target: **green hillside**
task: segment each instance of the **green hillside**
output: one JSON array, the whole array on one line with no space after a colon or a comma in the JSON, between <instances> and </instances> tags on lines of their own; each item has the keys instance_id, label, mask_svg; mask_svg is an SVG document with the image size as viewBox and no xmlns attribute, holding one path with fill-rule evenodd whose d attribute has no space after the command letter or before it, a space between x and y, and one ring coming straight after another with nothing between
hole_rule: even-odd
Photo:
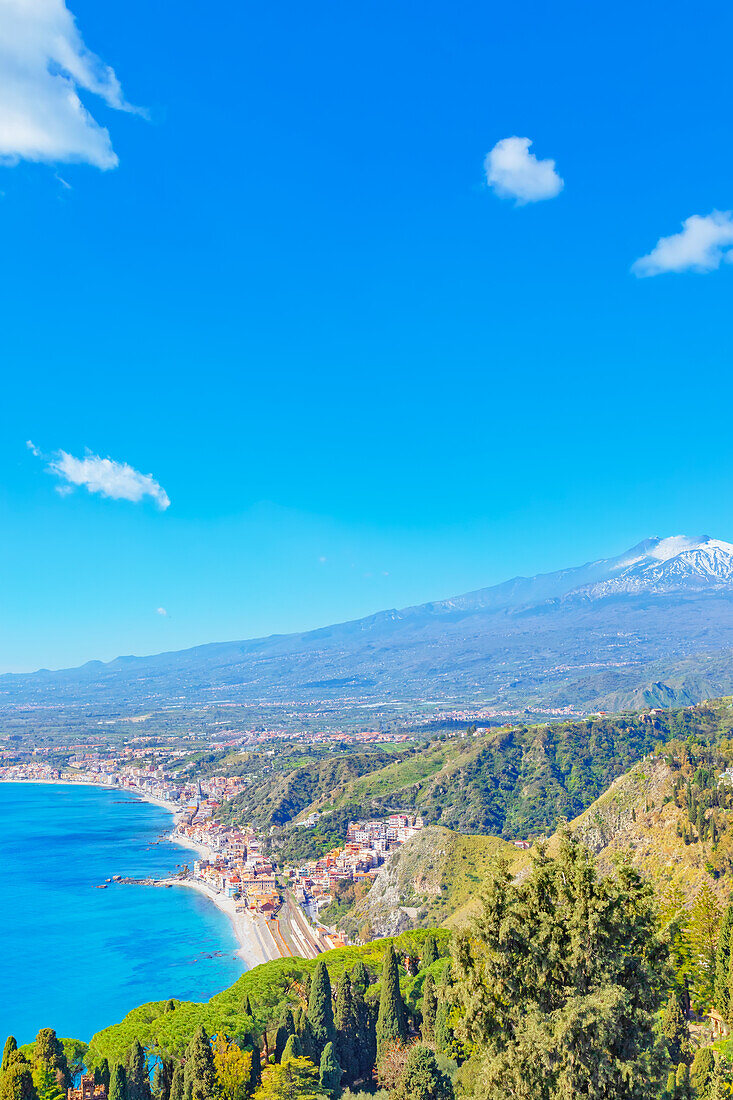
<instances>
[{"instance_id":1,"label":"green hillside","mask_svg":"<svg viewBox=\"0 0 733 1100\"><path fill-rule=\"evenodd\" d=\"M459 834L439 826L426 828L407 842L380 869L374 884L365 899L340 921L340 927L353 936L389 935L411 928L439 925L467 907L480 896L485 883L501 859L506 860L512 873L517 874L530 863L530 854L497 837Z\"/></svg>"},{"instance_id":2,"label":"green hillside","mask_svg":"<svg viewBox=\"0 0 733 1100\"><path fill-rule=\"evenodd\" d=\"M268 775L262 774L235 798L222 806L219 816L222 821L249 823L264 829L272 825L283 825L297 816L301 811L323 795L372 770L384 768L393 758L393 754L383 751L344 753L322 759L307 758L301 762L302 754L286 756L278 760L278 768Z\"/></svg>"},{"instance_id":3,"label":"green hillside","mask_svg":"<svg viewBox=\"0 0 733 1100\"><path fill-rule=\"evenodd\" d=\"M152 1002L135 1008L121 1021L106 1028L92 1037L86 1057L86 1064L93 1067L104 1058L111 1064L122 1059L134 1041L167 1056L180 1055L199 1026L204 1026L210 1035L221 1031L232 1036L243 1036L254 1031L265 1033L275 1027L285 1008L299 1006L319 960L292 957L273 960L246 972L230 987L205 1002ZM360 959L367 968L370 980L374 982L381 968L384 954L391 943L399 952L420 956L429 931L416 931L359 946L339 949L324 953L318 958L326 962L333 984ZM411 976L402 974L399 982L408 1005L419 990ZM448 950L449 932L439 930L434 933L444 955ZM247 998L253 1007L253 1017L248 1016L244 1008Z\"/></svg>"},{"instance_id":4,"label":"green hillside","mask_svg":"<svg viewBox=\"0 0 733 1100\"><path fill-rule=\"evenodd\" d=\"M303 797L301 819L316 809L323 815L315 829L301 830L297 821L288 824L272 841L284 861L305 858L344 838L349 819L380 816L402 809L418 810L427 824L440 825L457 832L498 836L505 839L526 838L551 833L562 818L572 819L582 813L612 782L659 743L692 735L708 738L717 737L732 725L729 703L720 701L647 715L634 714L501 729L485 733L444 738L327 790L307 806ZM304 777L293 780L313 791L313 781Z\"/></svg>"}]
</instances>

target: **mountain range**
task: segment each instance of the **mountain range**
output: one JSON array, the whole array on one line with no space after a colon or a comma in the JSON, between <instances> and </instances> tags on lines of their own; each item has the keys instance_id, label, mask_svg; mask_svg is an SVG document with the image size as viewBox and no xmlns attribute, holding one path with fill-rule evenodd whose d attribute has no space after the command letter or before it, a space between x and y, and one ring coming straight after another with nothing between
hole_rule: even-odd
<instances>
[{"instance_id":1,"label":"mountain range","mask_svg":"<svg viewBox=\"0 0 733 1100\"><path fill-rule=\"evenodd\" d=\"M0 706L77 704L94 705L195 703L227 701L261 705L324 702L362 705L427 702L589 709L691 702L733 691L733 544L708 537L651 537L621 555L530 578L518 577L501 584L445 600L380 612L369 617L302 633L203 645L187 650L144 657L120 657L108 663L90 662L76 669L0 676Z\"/></svg>"}]
</instances>

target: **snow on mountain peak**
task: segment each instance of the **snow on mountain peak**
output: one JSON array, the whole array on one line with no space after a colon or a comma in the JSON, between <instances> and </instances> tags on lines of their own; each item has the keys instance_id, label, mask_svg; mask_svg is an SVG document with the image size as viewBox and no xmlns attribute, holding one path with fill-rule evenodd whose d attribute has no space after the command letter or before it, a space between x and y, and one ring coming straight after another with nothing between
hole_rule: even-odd
<instances>
[{"instance_id":1,"label":"snow on mountain peak","mask_svg":"<svg viewBox=\"0 0 733 1100\"><path fill-rule=\"evenodd\" d=\"M576 593L596 598L617 594L647 591L661 593L675 589L726 586L733 584L733 544L705 536L695 537L678 535L665 538L654 537L646 540L619 557L608 562L606 577L582 586Z\"/></svg>"}]
</instances>

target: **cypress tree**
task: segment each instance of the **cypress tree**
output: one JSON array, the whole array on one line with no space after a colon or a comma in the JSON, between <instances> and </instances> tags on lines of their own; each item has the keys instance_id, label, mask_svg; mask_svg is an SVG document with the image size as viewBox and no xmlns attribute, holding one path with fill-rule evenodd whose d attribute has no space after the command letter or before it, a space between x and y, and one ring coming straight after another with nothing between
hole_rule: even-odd
<instances>
[{"instance_id":1,"label":"cypress tree","mask_svg":"<svg viewBox=\"0 0 733 1100\"><path fill-rule=\"evenodd\" d=\"M342 1068L337 1060L333 1042L329 1041L325 1046L320 1060L319 1073L320 1084L327 1094L333 1097L340 1096L340 1085L342 1074Z\"/></svg>"},{"instance_id":2,"label":"cypress tree","mask_svg":"<svg viewBox=\"0 0 733 1100\"><path fill-rule=\"evenodd\" d=\"M155 1100L167 1100L166 1091L165 1073L164 1072L162 1062L156 1062L153 1073L152 1090L152 1094Z\"/></svg>"},{"instance_id":3,"label":"cypress tree","mask_svg":"<svg viewBox=\"0 0 733 1100\"><path fill-rule=\"evenodd\" d=\"M71 1086L71 1080L68 1065L61 1042L57 1037L55 1030L51 1028L41 1028L36 1037L33 1055L33 1064L34 1070L39 1070L43 1067L53 1076L58 1079L59 1088L63 1090Z\"/></svg>"},{"instance_id":4,"label":"cypress tree","mask_svg":"<svg viewBox=\"0 0 733 1100\"><path fill-rule=\"evenodd\" d=\"M376 1028L377 1060L381 1059L389 1047L397 1040L404 1041L407 1035L407 1025L404 1004L400 990L397 960L393 946L391 942L385 954L382 973L378 1016Z\"/></svg>"},{"instance_id":5,"label":"cypress tree","mask_svg":"<svg viewBox=\"0 0 733 1100\"><path fill-rule=\"evenodd\" d=\"M151 1092L148 1071L145 1054L140 1042L136 1039L129 1051L126 1064L127 1080L127 1100L151 1100Z\"/></svg>"},{"instance_id":6,"label":"cypress tree","mask_svg":"<svg viewBox=\"0 0 733 1100\"><path fill-rule=\"evenodd\" d=\"M689 1075L690 1085L700 1097L706 1096L715 1070L715 1060L712 1048L708 1046L699 1048L693 1060Z\"/></svg>"},{"instance_id":7,"label":"cypress tree","mask_svg":"<svg viewBox=\"0 0 733 1100\"><path fill-rule=\"evenodd\" d=\"M414 1045L409 1053L404 1069L396 1087L391 1094L391 1100L453 1100L454 1093L451 1081L439 1068L433 1051L422 1045Z\"/></svg>"},{"instance_id":8,"label":"cypress tree","mask_svg":"<svg viewBox=\"0 0 733 1100\"><path fill-rule=\"evenodd\" d=\"M288 1038L284 1048L281 1060L282 1063L294 1060L296 1058L302 1057L302 1052L300 1042L297 1035L291 1034Z\"/></svg>"},{"instance_id":9,"label":"cypress tree","mask_svg":"<svg viewBox=\"0 0 733 1100\"><path fill-rule=\"evenodd\" d=\"M127 1100L126 1077L124 1066L118 1063L112 1069L108 1100Z\"/></svg>"},{"instance_id":10,"label":"cypress tree","mask_svg":"<svg viewBox=\"0 0 733 1100\"><path fill-rule=\"evenodd\" d=\"M194 1100L220 1100L221 1092L215 1068L213 1054L207 1033L204 1028L200 1026L186 1048L186 1060L184 1072L184 1096Z\"/></svg>"},{"instance_id":11,"label":"cypress tree","mask_svg":"<svg viewBox=\"0 0 733 1100\"><path fill-rule=\"evenodd\" d=\"M6 1069L0 1078L0 1100L39 1100L33 1080L31 1068L28 1062L19 1058L16 1051L16 1057L10 1060Z\"/></svg>"},{"instance_id":12,"label":"cypress tree","mask_svg":"<svg viewBox=\"0 0 733 1100\"><path fill-rule=\"evenodd\" d=\"M2 1057L2 1061L0 1065L0 1071L4 1072L8 1067L8 1065L10 1054L17 1050L17 1042L14 1036L10 1035L6 1040L3 1051Z\"/></svg>"},{"instance_id":13,"label":"cypress tree","mask_svg":"<svg viewBox=\"0 0 733 1100\"><path fill-rule=\"evenodd\" d=\"M244 1049L251 1054L250 1079L250 1089L253 1093L260 1085L262 1080L262 1070L259 1043L256 1036L249 1035L247 1041L244 1045Z\"/></svg>"},{"instance_id":14,"label":"cypress tree","mask_svg":"<svg viewBox=\"0 0 733 1100\"><path fill-rule=\"evenodd\" d=\"M364 995L360 987L354 985L352 979L352 996L357 1035L356 1050L358 1066L357 1078L371 1077L376 1061L376 1042L375 1013L366 1002Z\"/></svg>"},{"instance_id":15,"label":"cypress tree","mask_svg":"<svg viewBox=\"0 0 733 1100\"><path fill-rule=\"evenodd\" d=\"M360 958L351 970L351 978L352 988L355 993L358 992L364 994L370 983L370 976L366 966Z\"/></svg>"},{"instance_id":16,"label":"cypress tree","mask_svg":"<svg viewBox=\"0 0 733 1100\"><path fill-rule=\"evenodd\" d=\"M183 1066L179 1063L174 1068L171 1081L169 1100L183 1100L184 1094L184 1073Z\"/></svg>"},{"instance_id":17,"label":"cypress tree","mask_svg":"<svg viewBox=\"0 0 733 1100\"><path fill-rule=\"evenodd\" d=\"M435 1035L435 1028L438 1003L437 993L433 977L429 974L426 979L423 987L422 1010L422 1020L421 1035L424 1042L429 1042L433 1040Z\"/></svg>"},{"instance_id":18,"label":"cypress tree","mask_svg":"<svg viewBox=\"0 0 733 1100\"><path fill-rule=\"evenodd\" d=\"M302 1007L298 1010L295 1020L295 1033L298 1037L302 1056L308 1058L315 1063L319 1062L320 1055L318 1051L310 1022L306 1010Z\"/></svg>"},{"instance_id":19,"label":"cypress tree","mask_svg":"<svg viewBox=\"0 0 733 1100\"><path fill-rule=\"evenodd\" d=\"M733 945L733 902L726 909L719 930L715 964L714 989L714 1000L715 1006L723 1018L727 1021L730 1009L729 973L731 965L731 952Z\"/></svg>"},{"instance_id":20,"label":"cypress tree","mask_svg":"<svg viewBox=\"0 0 733 1100\"><path fill-rule=\"evenodd\" d=\"M672 991L663 1011L661 1019L661 1030L666 1043L669 1057L672 1064L676 1065L681 1062L690 1063L692 1053L691 1040L687 1022L682 1012L676 991Z\"/></svg>"},{"instance_id":21,"label":"cypress tree","mask_svg":"<svg viewBox=\"0 0 733 1100\"><path fill-rule=\"evenodd\" d=\"M675 1085L675 1100L692 1100L692 1096L690 1086L690 1071L689 1067L686 1063L682 1063L677 1067Z\"/></svg>"},{"instance_id":22,"label":"cypress tree","mask_svg":"<svg viewBox=\"0 0 733 1100\"><path fill-rule=\"evenodd\" d=\"M328 970L324 961L319 958L312 978L309 997L307 1014L315 1046L316 1057L314 1061L318 1061L323 1050L328 1042L333 1042L335 1036L331 985Z\"/></svg>"},{"instance_id":23,"label":"cypress tree","mask_svg":"<svg viewBox=\"0 0 733 1100\"><path fill-rule=\"evenodd\" d=\"M95 1084L103 1085L109 1093L110 1080L110 1072L108 1062L106 1058L102 1058L98 1065L94 1068L94 1078Z\"/></svg>"},{"instance_id":24,"label":"cypress tree","mask_svg":"<svg viewBox=\"0 0 733 1100\"><path fill-rule=\"evenodd\" d=\"M425 940L421 962L421 969L426 968L438 960L439 954L436 937L432 932Z\"/></svg>"},{"instance_id":25,"label":"cypress tree","mask_svg":"<svg viewBox=\"0 0 733 1100\"><path fill-rule=\"evenodd\" d=\"M360 1075L360 1064L358 1052L359 1034L358 1022L349 975L344 972L337 987L335 1016L335 1052L337 1060L342 1069L345 1083L352 1084Z\"/></svg>"},{"instance_id":26,"label":"cypress tree","mask_svg":"<svg viewBox=\"0 0 733 1100\"><path fill-rule=\"evenodd\" d=\"M286 1044L289 1037L295 1034L295 1026L292 1012L290 1008L287 1008L284 1013L278 1026L276 1034L274 1057L277 1064L281 1061L283 1052Z\"/></svg>"}]
</instances>

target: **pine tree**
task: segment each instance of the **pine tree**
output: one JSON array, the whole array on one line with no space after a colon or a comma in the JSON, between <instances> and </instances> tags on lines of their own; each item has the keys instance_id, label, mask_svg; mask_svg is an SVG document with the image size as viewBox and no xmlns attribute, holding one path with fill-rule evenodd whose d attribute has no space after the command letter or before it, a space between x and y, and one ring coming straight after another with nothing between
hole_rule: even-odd
<instances>
[{"instance_id":1,"label":"pine tree","mask_svg":"<svg viewBox=\"0 0 733 1100\"><path fill-rule=\"evenodd\" d=\"M407 1035L407 1024L404 1005L400 989L397 960L393 945L390 943L385 954L381 980L379 1010L376 1029L377 1047L377 1061L384 1054L389 1046L396 1040L404 1041Z\"/></svg>"},{"instance_id":2,"label":"pine tree","mask_svg":"<svg viewBox=\"0 0 733 1100\"><path fill-rule=\"evenodd\" d=\"M281 1060L283 1062L292 1060L303 1056L300 1042L297 1035L293 1034L288 1039L284 1048Z\"/></svg>"},{"instance_id":3,"label":"pine tree","mask_svg":"<svg viewBox=\"0 0 733 1100\"><path fill-rule=\"evenodd\" d=\"M338 1097L341 1091L340 1086L342 1074L342 1068L337 1060L333 1042L329 1041L325 1046L320 1060L319 1073L320 1085L325 1092L332 1097Z\"/></svg>"},{"instance_id":4,"label":"pine tree","mask_svg":"<svg viewBox=\"0 0 733 1100\"><path fill-rule=\"evenodd\" d=\"M200 1025L186 1049L186 1059L184 1073L184 1096L193 1100L221 1100L221 1090L217 1078L211 1046L205 1029Z\"/></svg>"},{"instance_id":5,"label":"pine tree","mask_svg":"<svg viewBox=\"0 0 733 1100\"><path fill-rule=\"evenodd\" d=\"M424 1042L431 1042L435 1036L435 1028L438 1003L437 993L434 980L430 973L426 978L423 989L422 1008L422 1018L421 1035Z\"/></svg>"},{"instance_id":6,"label":"pine tree","mask_svg":"<svg viewBox=\"0 0 733 1100\"><path fill-rule=\"evenodd\" d=\"M64 1100L64 1092L59 1082L59 1078L56 1071L52 1069L44 1062L40 1062L32 1071L33 1080L39 1100Z\"/></svg>"},{"instance_id":7,"label":"pine tree","mask_svg":"<svg viewBox=\"0 0 733 1100\"><path fill-rule=\"evenodd\" d=\"M436 937L432 932L425 938L421 962L421 968L422 970L438 960L439 954Z\"/></svg>"},{"instance_id":8,"label":"pine tree","mask_svg":"<svg viewBox=\"0 0 733 1100\"><path fill-rule=\"evenodd\" d=\"M301 1057L279 1064L266 1067L262 1076L262 1086L257 1092L255 1100L325 1100L320 1084L318 1070L310 1060Z\"/></svg>"},{"instance_id":9,"label":"pine tree","mask_svg":"<svg viewBox=\"0 0 733 1100\"><path fill-rule=\"evenodd\" d=\"M727 907L720 925L718 939L715 964L714 987L714 1000L715 1006L725 1020L728 1019L730 1008L729 976L731 965L731 952L733 945L733 903L730 903Z\"/></svg>"},{"instance_id":10,"label":"pine tree","mask_svg":"<svg viewBox=\"0 0 733 1100\"><path fill-rule=\"evenodd\" d=\"M335 1014L335 1049L336 1057L342 1069L344 1082L349 1085L358 1079L360 1067L358 1050L359 1036L358 1020L355 1008L350 978L346 972L341 977L337 988Z\"/></svg>"},{"instance_id":11,"label":"pine tree","mask_svg":"<svg viewBox=\"0 0 733 1100\"><path fill-rule=\"evenodd\" d=\"M111 1076L109 1094L108 1100L127 1100L126 1077L124 1066L118 1063L112 1069Z\"/></svg>"},{"instance_id":12,"label":"pine tree","mask_svg":"<svg viewBox=\"0 0 733 1100\"><path fill-rule=\"evenodd\" d=\"M128 1053L126 1065L127 1083L127 1100L151 1100L151 1091L145 1053L138 1039L136 1039Z\"/></svg>"},{"instance_id":13,"label":"pine tree","mask_svg":"<svg viewBox=\"0 0 733 1100\"><path fill-rule=\"evenodd\" d=\"M690 1062L692 1057L692 1045L688 1025L680 1006L679 999L674 990L670 995L661 1017L661 1030L666 1043L669 1057L672 1064L676 1065L681 1062Z\"/></svg>"},{"instance_id":14,"label":"pine tree","mask_svg":"<svg viewBox=\"0 0 733 1100\"><path fill-rule=\"evenodd\" d=\"M307 1014L315 1046L314 1052L319 1060L321 1054L327 1043L333 1042L335 1036L331 985L328 970L324 961L319 959L312 977Z\"/></svg>"},{"instance_id":15,"label":"pine tree","mask_svg":"<svg viewBox=\"0 0 733 1100\"><path fill-rule=\"evenodd\" d=\"M241 1049L236 1043L228 1040L224 1034L219 1033L213 1047L214 1063L218 1080L225 1100L246 1100L250 1090L252 1053Z\"/></svg>"},{"instance_id":16,"label":"pine tree","mask_svg":"<svg viewBox=\"0 0 733 1100\"><path fill-rule=\"evenodd\" d=\"M627 862L620 862L613 876L599 877L592 854L566 831L562 831L557 859L550 859L540 847L528 876L515 883L506 867L499 868L486 885L483 909L470 928L455 934L450 1024L456 1028L457 1039L475 1052L471 1062L476 1094L487 1100L514 1095L530 1097L585 1097L589 1100L657 1100L665 1058L654 1020L666 994L667 945L661 940L654 890Z\"/></svg>"},{"instance_id":17,"label":"pine tree","mask_svg":"<svg viewBox=\"0 0 733 1100\"><path fill-rule=\"evenodd\" d=\"M433 1051L422 1045L416 1045L411 1048L402 1074L396 1087L391 1094L391 1100L453 1100L454 1094L450 1079L440 1070Z\"/></svg>"},{"instance_id":18,"label":"pine tree","mask_svg":"<svg viewBox=\"0 0 733 1100\"><path fill-rule=\"evenodd\" d=\"M39 1100L34 1084L30 1065L25 1061L17 1057L17 1051L16 1056L10 1060L6 1069L0 1077L0 1100Z\"/></svg>"},{"instance_id":19,"label":"pine tree","mask_svg":"<svg viewBox=\"0 0 733 1100\"><path fill-rule=\"evenodd\" d=\"M10 1035L6 1040L2 1056L2 1061L0 1065L0 1071L3 1072L7 1069L10 1055L17 1050L17 1042L14 1036Z\"/></svg>"},{"instance_id":20,"label":"pine tree","mask_svg":"<svg viewBox=\"0 0 733 1100\"><path fill-rule=\"evenodd\" d=\"M715 1060L712 1048L708 1046L699 1048L694 1057L690 1071L690 1084L695 1091L695 1095L705 1096L711 1083L715 1067Z\"/></svg>"}]
</instances>

